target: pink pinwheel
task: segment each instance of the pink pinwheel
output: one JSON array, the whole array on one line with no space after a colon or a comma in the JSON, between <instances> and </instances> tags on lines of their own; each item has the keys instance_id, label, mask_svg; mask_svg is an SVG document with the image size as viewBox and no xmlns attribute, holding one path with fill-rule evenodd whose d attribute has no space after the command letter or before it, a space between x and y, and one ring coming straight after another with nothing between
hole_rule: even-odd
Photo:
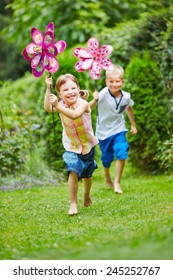
<instances>
[{"instance_id":1,"label":"pink pinwheel","mask_svg":"<svg viewBox=\"0 0 173 280\"><path fill-rule=\"evenodd\" d=\"M95 80L99 79L101 72L102 69L106 70L113 69L113 65L110 59L105 56L109 55L112 51L113 49L111 45L105 45L100 48L99 47L99 43L97 39L95 38L90 38L88 41L88 50L84 48L79 47L74 49L74 54L77 58L81 59L75 64L75 68L78 72L82 72L85 70L89 70L90 77L94 80Z\"/></svg>"},{"instance_id":2,"label":"pink pinwheel","mask_svg":"<svg viewBox=\"0 0 173 280\"><path fill-rule=\"evenodd\" d=\"M45 34L43 35L41 31L35 28L31 28L31 35L33 42L27 45L25 49L22 52L23 57L27 60L31 62L31 64L32 72L35 77L39 77L43 74L45 69L46 70L50 72L48 73L54 73L58 70L59 66L58 62L56 58L56 55L62 52L66 47L66 42L64 41L59 41L53 42L54 40L54 24L55 23L51 22L47 25Z\"/></svg>"}]
</instances>

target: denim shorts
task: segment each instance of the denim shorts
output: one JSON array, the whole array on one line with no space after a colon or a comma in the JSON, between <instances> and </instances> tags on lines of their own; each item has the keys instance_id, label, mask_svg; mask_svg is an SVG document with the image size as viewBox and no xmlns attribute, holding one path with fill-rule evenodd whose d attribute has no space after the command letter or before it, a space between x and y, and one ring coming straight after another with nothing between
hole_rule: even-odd
<instances>
[{"instance_id":1,"label":"denim shorts","mask_svg":"<svg viewBox=\"0 0 173 280\"><path fill-rule=\"evenodd\" d=\"M123 132L118 133L107 138L103 140L99 140L99 143L102 154L101 158L103 166L107 168L109 168L111 164L114 159L115 156L117 160L123 160L127 158L128 158L128 153L129 147L128 143L126 139L126 135L127 131L123 131Z\"/></svg>"},{"instance_id":2,"label":"denim shorts","mask_svg":"<svg viewBox=\"0 0 173 280\"><path fill-rule=\"evenodd\" d=\"M85 155L79 154L73 152L67 151L64 152L63 157L64 160L66 164L67 171L70 172L75 172L77 175L79 179L84 178L91 178L92 174L97 167L97 165L94 159L94 149L93 147L89 153Z\"/></svg>"}]
</instances>

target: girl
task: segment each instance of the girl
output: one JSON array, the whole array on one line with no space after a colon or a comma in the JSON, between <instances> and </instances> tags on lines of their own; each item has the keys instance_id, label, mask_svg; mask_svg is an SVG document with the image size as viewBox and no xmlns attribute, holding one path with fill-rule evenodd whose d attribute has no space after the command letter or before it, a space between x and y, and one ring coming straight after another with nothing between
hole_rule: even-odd
<instances>
[{"instance_id":1,"label":"girl","mask_svg":"<svg viewBox=\"0 0 173 280\"><path fill-rule=\"evenodd\" d=\"M66 74L58 77L56 84L56 90L60 97L61 101L53 94L49 91L52 85L52 78L48 76L46 78L46 82L47 88L44 103L44 107L47 112L52 112L52 104L55 112L60 112L61 121L63 128L63 145L66 151L64 152L63 157L66 164L69 175L68 182L70 197L70 208L68 212L69 215L74 215L78 213L77 201L78 181L79 179L83 178L84 188L84 206L87 207L91 205L92 201L91 202L90 192L92 181L92 174L97 167L97 165L94 159L94 147L98 142L97 138L94 135L91 120L91 110L88 102L80 97L80 91L77 79L72 74Z\"/></svg>"}]
</instances>

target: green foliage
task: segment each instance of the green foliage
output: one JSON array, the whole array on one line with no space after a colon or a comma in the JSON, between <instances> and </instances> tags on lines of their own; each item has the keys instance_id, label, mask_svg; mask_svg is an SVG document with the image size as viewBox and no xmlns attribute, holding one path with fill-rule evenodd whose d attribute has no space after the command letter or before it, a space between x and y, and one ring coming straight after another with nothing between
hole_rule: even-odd
<instances>
[{"instance_id":1,"label":"green foliage","mask_svg":"<svg viewBox=\"0 0 173 280\"><path fill-rule=\"evenodd\" d=\"M167 88L167 91L169 95L170 101L173 99L173 35L172 37L173 31L173 27L172 16L167 23L167 30L163 32L163 38L161 44L161 49L159 53L161 59L160 62L160 67L164 76ZM173 111L173 101L172 103L172 113Z\"/></svg>"},{"instance_id":2,"label":"green foliage","mask_svg":"<svg viewBox=\"0 0 173 280\"><path fill-rule=\"evenodd\" d=\"M170 104L166 96L166 90L161 72L154 61L151 61L150 57L146 52L142 58L135 56L127 67L126 70L125 91L126 90L132 93L132 98L135 102L134 111L138 132L137 136L128 135L128 139L131 147L129 155L133 164L145 170L153 171L158 170L160 166L160 162L157 156L160 144L161 146L171 133L171 129L172 121L170 117Z\"/></svg>"},{"instance_id":3,"label":"green foliage","mask_svg":"<svg viewBox=\"0 0 173 280\"><path fill-rule=\"evenodd\" d=\"M74 1L68 0L62 1L58 0L56 1L50 0L47 6L47 1L43 0L34 1L32 0L28 3L27 0L18 1L20 0L13 0L7 7L13 11L13 15L10 21L10 25L5 28L3 34L6 34L6 39L13 41L17 36L19 45L24 47L28 41L28 36L32 27L36 27L44 32L46 26L50 21L54 22L57 33L56 39L65 40L69 46L71 46L78 42L85 42L90 35L95 33L102 29L102 28L108 19L106 14L101 7L101 2L93 0L91 1L84 1L80 0Z\"/></svg>"},{"instance_id":4,"label":"green foliage","mask_svg":"<svg viewBox=\"0 0 173 280\"><path fill-rule=\"evenodd\" d=\"M1 165L0 170L0 175L3 176L8 174L11 173L13 174L20 169L21 165L24 161L24 154L25 156L24 148L26 148L26 146L17 138L19 137L15 137L11 138L11 137L3 141L1 139L0 144L0 161Z\"/></svg>"},{"instance_id":5,"label":"green foliage","mask_svg":"<svg viewBox=\"0 0 173 280\"><path fill-rule=\"evenodd\" d=\"M158 152L156 156L156 158L160 163L160 167L165 173L172 174L173 168L173 138L169 140L168 140L163 143L160 143L160 146L158 148Z\"/></svg>"},{"instance_id":6,"label":"green foliage","mask_svg":"<svg viewBox=\"0 0 173 280\"><path fill-rule=\"evenodd\" d=\"M2 85L1 90L1 97L0 95L1 106L0 110L1 114L0 156L0 163L1 169L0 173L3 175L6 175L10 173L14 173L20 170L22 165L26 161L26 156L40 138L39 130L41 125L39 116L37 114L40 108L35 105L38 98L37 94L34 95L38 89L40 81L36 79L34 84L31 75L27 74L26 76L19 80L15 82L7 82Z\"/></svg>"},{"instance_id":7,"label":"green foliage","mask_svg":"<svg viewBox=\"0 0 173 280\"><path fill-rule=\"evenodd\" d=\"M71 46L79 42L81 43L86 41L87 39L95 34L99 33L106 27L115 27L117 23L131 19L138 19L142 13L147 12L159 11L162 7L170 7L172 1L155 0L151 1L147 0L134 2L135 1L119 0L96 1L94 0L74 0L76 1L67 0L63 1L59 0L55 1L49 0L49 5L47 5L47 1L43 0L32 1L22 0L14 0L9 4L7 5L7 9L11 8L12 14L9 25L5 28L4 33L8 39L13 40L17 37L19 44L25 46L30 29L34 26L40 29L50 21L53 21L58 30L60 39L67 41L68 45Z\"/></svg>"},{"instance_id":8,"label":"green foliage","mask_svg":"<svg viewBox=\"0 0 173 280\"><path fill-rule=\"evenodd\" d=\"M173 12L173 7L167 9L163 9L150 13L141 14L140 18L134 20L133 18L125 22L121 22L111 29L108 28L97 35L101 42L106 42L112 45L114 50L111 56L112 60L116 63L122 64L125 67L130 61L133 55L137 52L141 54L147 50L150 54L152 59L155 60L159 67L161 63L165 61L165 66L168 72L172 66L165 58L166 54L171 58L171 27ZM168 41L167 35L169 38L169 48L167 48L167 44L164 40ZM163 73L164 76L164 70Z\"/></svg>"},{"instance_id":9,"label":"green foliage","mask_svg":"<svg viewBox=\"0 0 173 280\"><path fill-rule=\"evenodd\" d=\"M110 40L104 40L103 43L112 41L114 46L115 41L114 38L121 40L121 39L116 32L117 24L135 19L139 20L143 14L147 12L151 14L150 19L153 13L159 13L162 8L167 8L167 13L170 14L171 1L156 0L148 1L150 0L141 1L113 0L101 1L77 0L73 1L69 0L62 1L58 0L56 1L50 0L48 6L45 0L32 1L22 0L6 1L7 6L1 5L2 15L0 15L0 23L2 27L1 38L0 38L2 47L1 52L2 57L0 65L4 70L1 74L0 79L12 78L13 79L22 76L22 70L25 71L29 70L25 61L20 56L21 51L31 40L30 33L31 27L36 27L44 32L47 24L52 20L55 24L55 39L60 40L64 40L67 42L67 46L70 47L78 43L84 43L91 37L96 36L99 38L101 33L105 37L110 36ZM153 41L156 29L152 29L152 31L145 34L145 31L138 34L142 34L141 40L138 40L139 45L147 42L147 36L152 37L151 43ZM162 19L160 18L159 23L160 27L167 17L166 12ZM145 18L147 23L146 15L142 18ZM129 30L128 23L126 29ZM16 66L16 61L20 62ZM144 24L144 29L146 28L146 24Z\"/></svg>"},{"instance_id":10,"label":"green foliage","mask_svg":"<svg viewBox=\"0 0 173 280\"><path fill-rule=\"evenodd\" d=\"M36 183L34 181L31 189L26 186L27 178L23 178L23 184L19 190L20 185L15 186L9 191L6 185L0 185L4 191L1 190L1 213L2 215L0 231L1 238L0 257L1 260L67 260L152 260L172 260L173 252L170 248L173 241L172 229L173 225L172 214L173 186L173 177L163 176L145 176L135 170L132 171L127 163L122 177L123 195L116 195L112 189L106 189L103 176L103 171L100 160L98 163L99 167L94 173L91 193L93 202L92 206L87 208L83 207L83 187L80 181L79 186L78 194L79 212L77 216L69 217L67 213L69 205L69 195L66 182L65 184L60 182L56 185L50 186L50 182L44 179L43 187L35 187ZM114 175L114 165L111 170Z\"/></svg>"}]
</instances>

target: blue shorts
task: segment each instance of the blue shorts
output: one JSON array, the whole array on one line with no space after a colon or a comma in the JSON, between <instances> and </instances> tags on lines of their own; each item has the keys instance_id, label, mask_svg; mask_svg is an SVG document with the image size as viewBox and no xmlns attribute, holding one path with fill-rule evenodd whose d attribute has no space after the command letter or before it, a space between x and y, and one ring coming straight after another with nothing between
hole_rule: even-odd
<instances>
[{"instance_id":1,"label":"blue shorts","mask_svg":"<svg viewBox=\"0 0 173 280\"><path fill-rule=\"evenodd\" d=\"M103 166L107 168L109 168L111 164L114 159L114 157L119 160L123 160L127 158L128 158L128 153L129 147L128 143L126 139L126 135L127 131L123 131L123 132L118 133L107 138L103 140L99 140L99 143L102 154L101 158Z\"/></svg>"},{"instance_id":2,"label":"blue shorts","mask_svg":"<svg viewBox=\"0 0 173 280\"><path fill-rule=\"evenodd\" d=\"M64 152L63 157L64 160L66 164L67 171L70 172L75 172L77 175L79 179L84 178L91 178L92 174L97 167L97 165L94 159L94 149L93 147L89 153L85 155L79 154L73 152L67 151Z\"/></svg>"}]
</instances>

